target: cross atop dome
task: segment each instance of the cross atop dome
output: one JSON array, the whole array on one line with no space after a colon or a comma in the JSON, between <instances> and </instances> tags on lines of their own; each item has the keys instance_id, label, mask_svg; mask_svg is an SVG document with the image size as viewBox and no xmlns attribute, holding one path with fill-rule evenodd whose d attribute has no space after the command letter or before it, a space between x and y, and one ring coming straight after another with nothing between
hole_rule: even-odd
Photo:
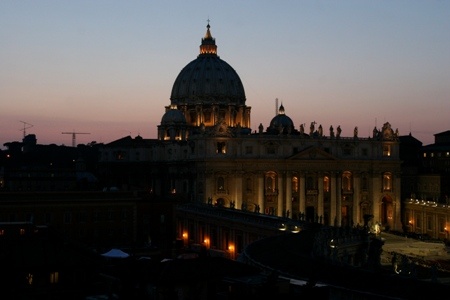
<instances>
[{"instance_id":1,"label":"cross atop dome","mask_svg":"<svg viewBox=\"0 0 450 300\"><path fill-rule=\"evenodd\" d=\"M208 18L207 23L207 30L205 35L202 39L202 43L200 46L200 55L217 55L217 47L215 43L215 39L212 36L210 30L210 23L209 25L210 20Z\"/></svg>"}]
</instances>

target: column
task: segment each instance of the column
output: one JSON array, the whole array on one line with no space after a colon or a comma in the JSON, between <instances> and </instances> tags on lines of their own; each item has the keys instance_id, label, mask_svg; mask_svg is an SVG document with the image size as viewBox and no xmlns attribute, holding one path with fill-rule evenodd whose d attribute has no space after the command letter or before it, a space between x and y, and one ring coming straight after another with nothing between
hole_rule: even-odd
<instances>
[{"instance_id":1,"label":"column","mask_svg":"<svg viewBox=\"0 0 450 300\"><path fill-rule=\"evenodd\" d=\"M286 204L285 202L286 211L289 215L287 216L291 218L293 214L292 207L292 176L291 172L287 172L286 175Z\"/></svg>"},{"instance_id":2,"label":"column","mask_svg":"<svg viewBox=\"0 0 450 300\"><path fill-rule=\"evenodd\" d=\"M342 177L340 171L337 175L336 194L336 214L337 226L341 226L342 218L342 211L341 213L342 207Z\"/></svg>"},{"instance_id":3,"label":"column","mask_svg":"<svg viewBox=\"0 0 450 300\"><path fill-rule=\"evenodd\" d=\"M260 207L260 212L264 212L265 207L264 206L264 193L265 189L264 182L264 173L260 173L258 179L258 188L257 186L258 194L258 203L257 203Z\"/></svg>"},{"instance_id":4,"label":"column","mask_svg":"<svg viewBox=\"0 0 450 300\"><path fill-rule=\"evenodd\" d=\"M401 209L401 201L402 203L401 195L400 190L401 192L401 179L400 174L395 174L394 183L394 193L395 197L393 202L395 215L394 213L394 223L393 221L394 230L400 231L402 230Z\"/></svg>"},{"instance_id":5,"label":"column","mask_svg":"<svg viewBox=\"0 0 450 300\"><path fill-rule=\"evenodd\" d=\"M242 172L239 171L235 173L234 182L234 188L233 199L230 200L235 201L235 206L236 210L238 208L240 209L242 206Z\"/></svg>"},{"instance_id":6,"label":"column","mask_svg":"<svg viewBox=\"0 0 450 300\"><path fill-rule=\"evenodd\" d=\"M360 200L360 188L361 190L360 184L361 178L359 173L354 173L353 180L354 185L353 186L353 210L352 217L354 225L358 225L356 224L362 225L363 223L360 206L359 204Z\"/></svg>"},{"instance_id":7,"label":"column","mask_svg":"<svg viewBox=\"0 0 450 300\"><path fill-rule=\"evenodd\" d=\"M203 199L203 203L207 202L207 200L210 196L212 199L214 196L214 186L215 186L213 177L207 176L209 175L205 173L205 180L204 193L205 199ZM214 200L213 198L213 202L214 203L215 198Z\"/></svg>"},{"instance_id":8,"label":"column","mask_svg":"<svg viewBox=\"0 0 450 300\"><path fill-rule=\"evenodd\" d=\"M373 209L373 222L377 222L381 223L381 213L380 215L382 203L381 201L382 197L381 189L382 190L381 180L381 176L377 173L376 174L372 174L372 191L373 199L372 197Z\"/></svg>"},{"instance_id":9,"label":"column","mask_svg":"<svg viewBox=\"0 0 450 300\"><path fill-rule=\"evenodd\" d=\"M330 178L331 182L330 183L330 193L331 197L330 202L330 223L333 227L335 225L334 222L336 220L337 216L336 209L337 211L337 198L336 175L335 173L331 173Z\"/></svg>"},{"instance_id":10,"label":"column","mask_svg":"<svg viewBox=\"0 0 450 300\"><path fill-rule=\"evenodd\" d=\"M284 185L283 174L279 173L278 176L278 189L277 206L277 210L276 215L280 217L283 216L283 212L284 208L283 204L284 202Z\"/></svg>"},{"instance_id":11,"label":"column","mask_svg":"<svg viewBox=\"0 0 450 300\"><path fill-rule=\"evenodd\" d=\"M322 221L323 223L324 207L324 194L323 179L323 175L324 174L320 173L318 175L318 193L317 197L318 199L317 214L319 217L318 223L319 223L322 216Z\"/></svg>"},{"instance_id":12,"label":"column","mask_svg":"<svg viewBox=\"0 0 450 300\"><path fill-rule=\"evenodd\" d=\"M305 182L305 175L302 171L299 176L299 207L300 213L306 214L306 198L305 193L306 195L305 187L306 189Z\"/></svg>"}]
</instances>

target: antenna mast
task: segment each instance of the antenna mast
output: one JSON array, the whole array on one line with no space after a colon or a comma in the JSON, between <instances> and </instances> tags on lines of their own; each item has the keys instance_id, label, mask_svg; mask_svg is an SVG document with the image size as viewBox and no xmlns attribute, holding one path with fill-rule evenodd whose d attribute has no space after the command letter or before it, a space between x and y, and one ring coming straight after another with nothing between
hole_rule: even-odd
<instances>
[{"instance_id":1,"label":"antenna mast","mask_svg":"<svg viewBox=\"0 0 450 300\"><path fill-rule=\"evenodd\" d=\"M22 131L23 131L23 136L25 139L26 133L26 129L28 129L34 126L34 125L31 124L23 121L19 121L22 123L23 123L23 129L19 129Z\"/></svg>"},{"instance_id":2,"label":"antenna mast","mask_svg":"<svg viewBox=\"0 0 450 300\"><path fill-rule=\"evenodd\" d=\"M275 116L278 115L278 98L276 98L275 101Z\"/></svg>"},{"instance_id":3,"label":"antenna mast","mask_svg":"<svg viewBox=\"0 0 450 300\"><path fill-rule=\"evenodd\" d=\"M72 136L72 146L75 147L76 147L76 135L79 134L89 134L91 133L76 132L72 131L74 132L62 132L62 134L71 134Z\"/></svg>"}]
</instances>

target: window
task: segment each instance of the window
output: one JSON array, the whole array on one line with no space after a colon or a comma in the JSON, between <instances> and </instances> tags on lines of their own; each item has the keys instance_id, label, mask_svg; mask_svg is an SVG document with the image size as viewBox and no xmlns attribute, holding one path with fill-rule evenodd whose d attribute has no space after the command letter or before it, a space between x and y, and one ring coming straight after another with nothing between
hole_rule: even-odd
<instances>
[{"instance_id":1,"label":"window","mask_svg":"<svg viewBox=\"0 0 450 300\"><path fill-rule=\"evenodd\" d=\"M383 156L386 157L390 157L391 155L391 149L390 145L383 145Z\"/></svg>"},{"instance_id":2,"label":"window","mask_svg":"<svg viewBox=\"0 0 450 300\"><path fill-rule=\"evenodd\" d=\"M223 177L218 177L217 182L217 190L220 191L225 191L225 181Z\"/></svg>"},{"instance_id":3,"label":"window","mask_svg":"<svg viewBox=\"0 0 450 300\"><path fill-rule=\"evenodd\" d=\"M271 173L267 173L265 177L265 186L267 191L270 192L275 192L276 190L276 174L273 172L269 172Z\"/></svg>"},{"instance_id":4,"label":"window","mask_svg":"<svg viewBox=\"0 0 450 300\"><path fill-rule=\"evenodd\" d=\"M292 180L292 192L297 193L299 189L299 182L298 177L293 177Z\"/></svg>"},{"instance_id":5,"label":"window","mask_svg":"<svg viewBox=\"0 0 450 300\"><path fill-rule=\"evenodd\" d=\"M345 191L351 191L352 189L352 173L347 171L343 173L342 178L342 189Z\"/></svg>"},{"instance_id":6,"label":"window","mask_svg":"<svg viewBox=\"0 0 450 300\"><path fill-rule=\"evenodd\" d=\"M50 280L49 280L51 284L54 284L59 282L59 272L51 272L50 275Z\"/></svg>"},{"instance_id":7,"label":"window","mask_svg":"<svg viewBox=\"0 0 450 300\"><path fill-rule=\"evenodd\" d=\"M385 173L383 176L383 191L391 191L392 189L392 177L391 173Z\"/></svg>"},{"instance_id":8,"label":"window","mask_svg":"<svg viewBox=\"0 0 450 300\"><path fill-rule=\"evenodd\" d=\"M224 142L218 142L217 145L217 149L216 153L223 154L227 153L226 152L226 143Z\"/></svg>"},{"instance_id":9,"label":"window","mask_svg":"<svg viewBox=\"0 0 450 300\"><path fill-rule=\"evenodd\" d=\"M116 160L123 160L125 157L125 152L121 151L117 151L115 154Z\"/></svg>"},{"instance_id":10,"label":"window","mask_svg":"<svg viewBox=\"0 0 450 300\"><path fill-rule=\"evenodd\" d=\"M323 181L323 186L324 192L329 192L330 190L330 178L328 176L324 176Z\"/></svg>"}]
</instances>

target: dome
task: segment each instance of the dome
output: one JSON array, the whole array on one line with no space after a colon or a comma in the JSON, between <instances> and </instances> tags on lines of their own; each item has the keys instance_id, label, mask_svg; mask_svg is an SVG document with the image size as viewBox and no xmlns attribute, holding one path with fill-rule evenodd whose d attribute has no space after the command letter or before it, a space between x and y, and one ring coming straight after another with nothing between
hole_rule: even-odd
<instances>
[{"instance_id":1,"label":"dome","mask_svg":"<svg viewBox=\"0 0 450 300\"><path fill-rule=\"evenodd\" d=\"M161 120L161 125L185 125L186 123L186 119L182 111L177 109L176 110L176 106L172 106L171 109L166 112L163 116Z\"/></svg>"},{"instance_id":2,"label":"dome","mask_svg":"<svg viewBox=\"0 0 450 300\"><path fill-rule=\"evenodd\" d=\"M171 94L170 100L172 105L212 104L221 105L245 105L246 98L243 85L240 78L235 70L226 62L217 55L217 47L215 43L215 39L211 36L209 23L208 22L206 35L202 39L202 43L200 47L200 53L197 58L189 63L181 70L174 83Z\"/></svg>"},{"instance_id":3,"label":"dome","mask_svg":"<svg viewBox=\"0 0 450 300\"><path fill-rule=\"evenodd\" d=\"M278 114L271 120L270 125L267 131L273 133L277 132L278 133L289 133L294 131L294 124L291 118L286 115L285 112L283 105L281 103Z\"/></svg>"}]
</instances>

